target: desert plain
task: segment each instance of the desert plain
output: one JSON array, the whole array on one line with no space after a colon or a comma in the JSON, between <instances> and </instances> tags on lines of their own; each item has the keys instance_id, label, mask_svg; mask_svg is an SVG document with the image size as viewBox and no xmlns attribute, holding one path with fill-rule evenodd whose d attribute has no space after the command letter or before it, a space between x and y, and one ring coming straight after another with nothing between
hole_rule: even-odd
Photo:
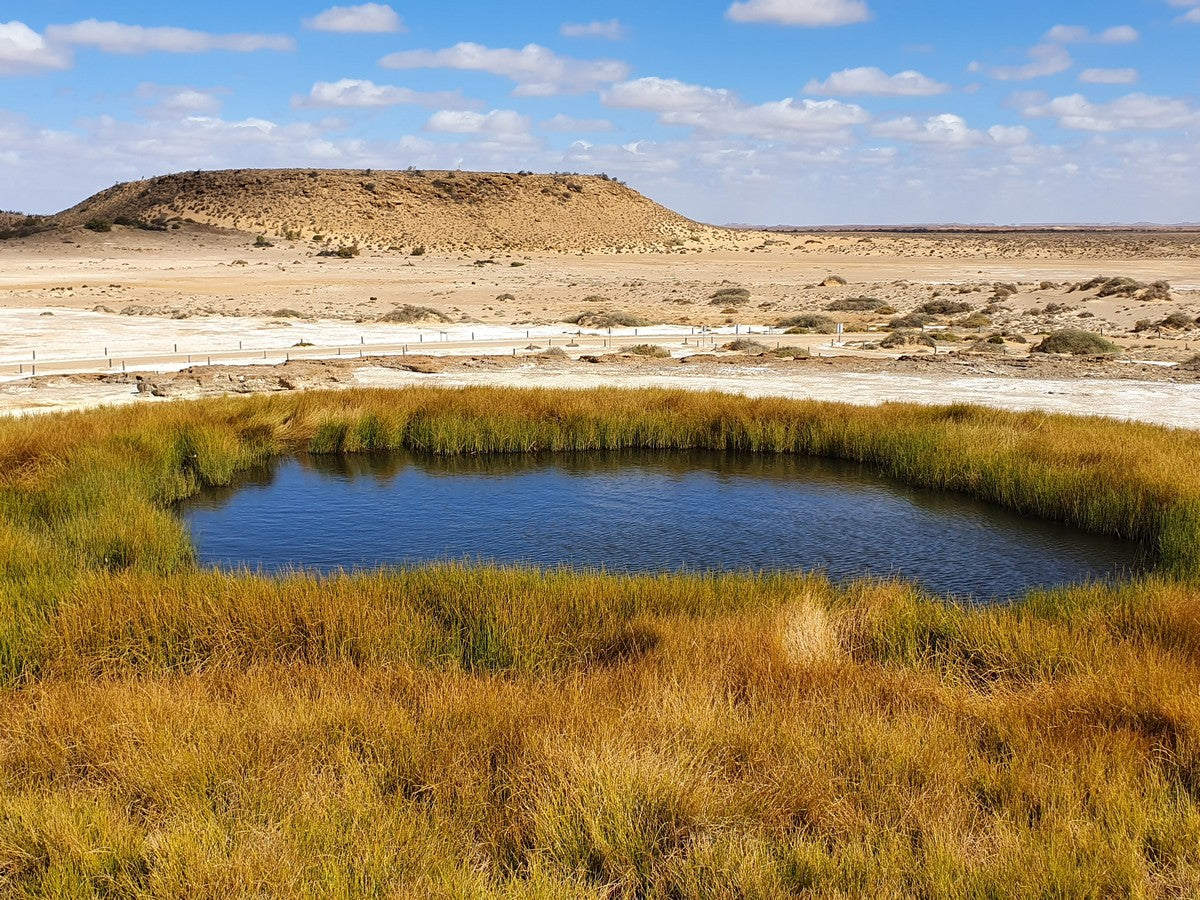
<instances>
[{"instance_id":1,"label":"desert plain","mask_svg":"<svg viewBox=\"0 0 1200 900\"><path fill-rule=\"evenodd\" d=\"M1101 414L1193 427L1199 425L1200 231L1157 228L727 229L690 222L607 177L447 173L244 171L173 176L115 187L45 221L10 216L8 239L0 242L0 412L24 412L236 392L285 391L312 387L422 383L572 386L655 385L870 403L893 400L974 402L1010 408ZM1099 355L1032 352L1048 334L1083 330L1111 340L1116 350Z\"/></svg>"}]
</instances>

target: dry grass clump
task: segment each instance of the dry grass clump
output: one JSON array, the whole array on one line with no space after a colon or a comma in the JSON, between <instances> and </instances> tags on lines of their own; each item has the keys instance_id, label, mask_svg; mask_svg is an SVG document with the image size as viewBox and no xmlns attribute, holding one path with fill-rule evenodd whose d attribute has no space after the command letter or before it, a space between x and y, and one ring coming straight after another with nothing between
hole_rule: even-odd
<instances>
[{"instance_id":1,"label":"dry grass clump","mask_svg":"<svg viewBox=\"0 0 1200 900\"><path fill-rule=\"evenodd\" d=\"M1166 281L1157 281L1147 284L1128 277L1109 277L1100 275L1086 282L1075 283L1070 287L1069 292L1096 290L1098 298L1117 297L1124 297L1141 301L1166 302L1171 301L1170 286Z\"/></svg>"},{"instance_id":2,"label":"dry grass clump","mask_svg":"<svg viewBox=\"0 0 1200 900\"><path fill-rule=\"evenodd\" d=\"M935 299L918 306L918 312L932 316L946 316L969 312L973 309L970 303L945 299Z\"/></svg>"},{"instance_id":3,"label":"dry grass clump","mask_svg":"<svg viewBox=\"0 0 1200 900\"><path fill-rule=\"evenodd\" d=\"M404 897L1195 896L1200 888L1200 445L1193 431L970 407L852 406L681 392L411 388L219 399L0 420L0 895L16 898L52 896ZM853 458L910 483L965 492L1022 511L1144 540L1163 570L1132 582L1038 592L1011 606L965 606L927 597L909 585L874 580L836 586L816 575L618 575L447 565L349 575L271 577L197 570L187 534L169 505L284 452L350 453L404 448L442 454L612 449L693 447Z\"/></svg>"},{"instance_id":4,"label":"dry grass clump","mask_svg":"<svg viewBox=\"0 0 1200 900\"><path fill-rule=\"evenodd\" d=\"M900 328L893 331L878 343L880 347L886 349L892 349L910 346L921 346L936 348L936 340L932 335L915 329Z\"/></svg>"},{"instance_id":5,"label":"dry grass clump","mask_svg":"<svg viewBox=\"0 0 1200 900\"><path fill-rule=\"evenodd\" d=\"M743 287L731 287L720 289L712 293L708 299L711 306L735 306L743 304L750 300L751 292Z\"/></svg>"},{"instance_id":6,"label":"dry grass clump","mask_svg":"<svg viewBox=\"0 0 1200 900\"><path fill-rule=\"evenodd\" d=\"M567 318L564 322L582 327L600 329L618 327L644 327L651 324L650 320L622 311L612 311L590 312L585 311L573 317Z\"/></svg>"},{"instance_id":7,"label":"dry grass clump","mask_svg":"<svg viewBox=\"0 0 1200 900\"><path fill-rule=\"evenodd\" d=\"M398 324L407 324L425 322L449 323L453 321L451 317L443 312L432 307L403 304L380 316L377 321L381 323Z\"/></svg>"},{"instance_id":8,"label":"dry grass clump","mask_svg":"<svg viewBox=\"0 0 1200 900\"><path fill-rule=\"evenodd\" d=\"M722 345L721 349L729 351L758 355L762 354L768 351L768 347L760 342L747 338L740 338Z\"/></svg>"},{"instance_id":9,"label":"dry grass clump","mask_svg":"<svg viewBox=\"0 0 1200 900\"><path fill-rule=\"evenodd\" d=\"M836 322L831 317L816 313L804 313L785 317L777 321L776 327L787 329L785 333L810 333L831 334L836 331Z\"/></svg>"},{"instance_id":10,"label":"dry grass clump","mask_svg":"<svg viewBox=\"0 0 1200 900\"><path fill-rule=\"evenodd\" d=\"M863 296L849 298L841 298L831 301L825 308L829 311L876 311L886 306L885 302L876 298Z\"/></svg>"},{"instance_id":11,"label":"dry grass clump","mask_svg":"<svg viewBox=\"0 0 1200 900\"><path fill-rule=\"evenodd\" d=\"M633 355L651 358L671 358L671 350L656 344L642 343L625 348L622 352Z\"/></svg>"},{"instance_id":12,"label":"dry grass clump","mask_svg":"<svg viewBox=\"0 0 1200 900\"><path fill-rule=\"evenodd\" d=\"M1097 334L1078 329L1069 328L1053 332L1032 348L1032 352L1066 354L1080 356L1089 356L1110 355L1119 353L1120 349L1117 345Z\"/></svg>"}]
</instances>

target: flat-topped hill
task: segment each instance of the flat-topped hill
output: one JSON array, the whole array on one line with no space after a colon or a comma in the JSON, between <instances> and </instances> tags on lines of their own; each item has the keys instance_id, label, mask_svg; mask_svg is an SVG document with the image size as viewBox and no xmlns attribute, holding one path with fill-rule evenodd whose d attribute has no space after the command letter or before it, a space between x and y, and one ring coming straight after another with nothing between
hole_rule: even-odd
<instances>
[{"instance_id":1,"label":"flat-topped hill","mask_svg":"<svg viewBox=\"0 0 1200 900\"><path fill-rule=\"evenodd\" d=\"M697 224L605 176L370 170L230 170L183 173L116 185L53 217L57 225L76 226L95 220L166 225L186 221L240 230L273 238L315 239L382 248L557 250L653 249L687 245L690 241L715 235L721 230Z\"/></svg>"}]
</instances>

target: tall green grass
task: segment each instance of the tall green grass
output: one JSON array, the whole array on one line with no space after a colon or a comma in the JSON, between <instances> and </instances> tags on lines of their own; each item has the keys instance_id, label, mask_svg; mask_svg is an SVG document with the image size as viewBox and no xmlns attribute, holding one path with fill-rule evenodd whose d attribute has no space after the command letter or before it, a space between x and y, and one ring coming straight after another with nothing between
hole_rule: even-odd
<instances>
[{"instance_id":1,"label":"tall green grass","mask_svg":"<svg viewBox=\"0 0 1200 900\"><path fill-rule=\"evenodd\" d=\"M0 422L0 897L810 897L1200 896L1200 444L1195 433L1107 421L951 407L859 407L656 391L411 390L305 394L125 408ZM897 582L836 585L812 574L619 576L451 565L325 577L299 573L278 578L200 570L172 503L279 455L405 449L450 454L639 448L697 448L824 455L871 463L890 476L1142 541L1158 555L1159 572L1125 583L1038 592L1008 607L958 607Z\"/></svg>"}]
</instances>

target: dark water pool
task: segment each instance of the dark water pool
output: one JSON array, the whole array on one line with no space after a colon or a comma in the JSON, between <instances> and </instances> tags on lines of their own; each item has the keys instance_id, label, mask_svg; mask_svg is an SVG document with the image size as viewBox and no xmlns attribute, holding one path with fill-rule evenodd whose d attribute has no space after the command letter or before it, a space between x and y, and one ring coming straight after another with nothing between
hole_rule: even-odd
<instances>
[{"instance_id":1,"label":"dark water pool","mask_svg":"<svg viewBox=\"0 0 1200 900\"><path fill-rule=\"evenodd\" d=\"M821 569L835 579L896 575L919 582L932 591L985 599L1015 597L1032 588L1117 576L1142 569L1139 551L1134 544L1019 515L961 496L911 488L881 477L865 466L801 457L693 452L492 456L443 459L400 454L286 458L228 488L204 492L181 506L202 563L225 568L334 570L463 559L628 571Z\"/></svg>"}]
</instances>

